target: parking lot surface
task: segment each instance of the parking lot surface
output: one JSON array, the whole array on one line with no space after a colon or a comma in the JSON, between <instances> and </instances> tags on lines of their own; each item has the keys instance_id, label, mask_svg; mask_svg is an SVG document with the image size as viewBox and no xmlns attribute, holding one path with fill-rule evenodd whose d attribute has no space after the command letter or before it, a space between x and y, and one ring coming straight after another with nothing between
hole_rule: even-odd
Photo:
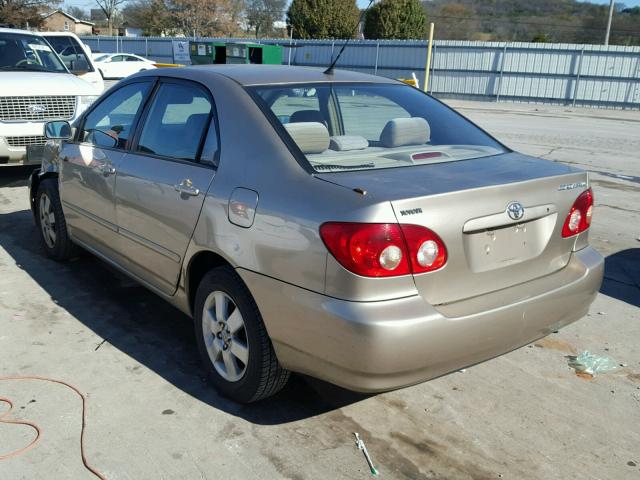
<instances>
[{"instance_id":1,"label":"parking lot surface","mask_svg":"<svg viewBox=\"0 0 640 480\"><path fill-rule=\"evenodd\" d=\"M25 169L0 169L0 375L41 375L67 380L88 396L87 459L109 479L201 478L206 479L362 479L370 476L364 457L354 444L353 432L359 432L383 478L404 479L627 479L640 477L640 171L640 112L629 112L454 101L450 103L515 150L590 169L596 204L590 242L606 257L606 280L587 317L551 336L496 359L426 383L390 393L361 397L297 375L278 396L256 405L239 406L217 395L206 383L197 356L190 320L160 299L88 254L63 265L44 258L28 206ZM62 386L35 381L0 381L0 394L15 402L13 417L36 422L44 432L40 443L26 454L0 462L0 479L92 478L82 465L79 449L81 406L79 399ZM616 372L588 378L577 376L566 358L586 350L611 356L621 365ZM34 436L28 427L0 423L0 455L26 445Z\"/></svg>"}]
</instances>

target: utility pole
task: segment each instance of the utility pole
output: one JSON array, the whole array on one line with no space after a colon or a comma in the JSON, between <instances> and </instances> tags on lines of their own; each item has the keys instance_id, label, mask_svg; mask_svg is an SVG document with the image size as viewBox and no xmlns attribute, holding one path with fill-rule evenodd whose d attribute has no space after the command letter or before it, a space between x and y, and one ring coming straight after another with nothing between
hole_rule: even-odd
<instances>
[{"instance_id":1,"label":"utility pole","mask_svg":"<svg viewBox=\"0 0 640 480\"><path fill-rule=\"evenodd\" d=\"M610 34L612 22L615 6L615 0L610 0L610 5L609 9L607 26L606 31L604 45L607 46L609 45Z\"/></svg>"}]
</instances>

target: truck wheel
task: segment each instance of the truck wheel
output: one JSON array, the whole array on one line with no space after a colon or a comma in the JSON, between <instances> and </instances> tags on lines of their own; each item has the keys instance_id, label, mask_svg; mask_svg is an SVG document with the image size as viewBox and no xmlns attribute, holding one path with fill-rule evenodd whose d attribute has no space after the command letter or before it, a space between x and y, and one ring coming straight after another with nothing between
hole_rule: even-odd
<instances>
[{"instance_id":1,"label":"truck wheel","mask_svg":"<svg viewBox=\"0 0 640 480\"><path fill-rule=\"evenodd\" d=\"M225 396L242 403L251 403L273 395L286 385L290 372L282 368L279 364L257 306L247 287L230 266L224 266L213 269L205 275L199 285L195 300L195 333L199 351L202 360L209 373L210 382Z\"/></svg>"},{"instance_id":2,"label":"truck wheel","mask_svg":"<svg viewBox=\"0 0 640 480\"><path fill-rule=\"evenodd\" d=\"M74 246L68 235L64 216L58 192L57 179L44 179L40 184L37 192L35 204L36 210L36 222L40 233L40 237L46 254L53 259L61 261L69 259L72 255Z\"/></svg>"}]
</instances>

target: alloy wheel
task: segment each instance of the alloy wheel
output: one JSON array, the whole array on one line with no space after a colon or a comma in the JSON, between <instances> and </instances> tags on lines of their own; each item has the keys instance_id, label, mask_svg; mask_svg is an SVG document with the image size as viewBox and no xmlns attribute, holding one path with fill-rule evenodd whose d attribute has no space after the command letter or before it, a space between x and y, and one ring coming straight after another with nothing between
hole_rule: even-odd
<instances>
[{"instance_id":1,"label":"alloy wheel","mask_svg":"<svg viewBox=\"0 0 640 480\"><path fill-rule=\"evenodd\" d=\"M49 248L54 248L55 246L57 235L56 221L53 209L53 204L46 193L42 193L40 197L39 206L39 213L40 225L44 241Z\"/></svg>"},{"instance_id":2,"label":"alloy wheel","mask_svg":"<svg viewBox=\"0 0 640 480\"><path fill-rule=\"evenodd\" d=\"M249 355L249 349L245 324L241 312L231 297L223 291L214 291L208 295L204 303L202 319L202 326L205 345L210 359L218 374L224 379L230 382L235 382L240 380L246 372Z\"/></svg>"}]
</instances>

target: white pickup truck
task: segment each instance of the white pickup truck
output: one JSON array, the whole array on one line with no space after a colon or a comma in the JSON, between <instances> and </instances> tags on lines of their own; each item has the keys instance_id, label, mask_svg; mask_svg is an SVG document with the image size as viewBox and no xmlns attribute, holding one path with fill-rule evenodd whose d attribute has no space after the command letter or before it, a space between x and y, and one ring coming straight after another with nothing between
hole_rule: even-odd
<instances>
[{"instance_id":1,"label":"white pickup truck","mask_svg":"<svg viewBox=\"0 0 640 480\"><path fill-rule=\"evenodd\" d=\"M43 134L44 123L51 120L65 120L72 122L102 93L94 86L72 74L43 37L28 31L9 28L0 28L0 166L40 163L42 151L45 141ZM78 63L73 70L79 70L87 66Z\"/></svg>"}]
</instances>

